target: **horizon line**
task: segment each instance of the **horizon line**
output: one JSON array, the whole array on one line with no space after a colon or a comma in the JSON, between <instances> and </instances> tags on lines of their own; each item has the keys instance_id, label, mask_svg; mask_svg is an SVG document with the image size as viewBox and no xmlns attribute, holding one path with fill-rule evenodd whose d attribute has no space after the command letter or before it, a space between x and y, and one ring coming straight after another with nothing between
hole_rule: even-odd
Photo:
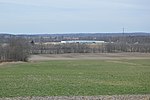
<instances>
[{"instance_id":1,"label":"horizon line","mask_svg":"<svg viewBox=\"0 0 150 100\"><path fill-rule=\"evenodd\" d=\"M45 34L112 34L117 33L118 34L122 34L122 32L48 32L50 33L46 32L39 32L35 33L34 31L34 33L30 33L29 31L29 33L25 32L26 33L18 32L19 33L11 32L0 32L0 34L7 34L20 35L32 35ZM142 32L138 31L140 32L136 31L138 32L123 32L126 33L144 33L148 34L146 33L150 34L150 32L144 32L140 31Z\"/></svg>"}]
</instances>

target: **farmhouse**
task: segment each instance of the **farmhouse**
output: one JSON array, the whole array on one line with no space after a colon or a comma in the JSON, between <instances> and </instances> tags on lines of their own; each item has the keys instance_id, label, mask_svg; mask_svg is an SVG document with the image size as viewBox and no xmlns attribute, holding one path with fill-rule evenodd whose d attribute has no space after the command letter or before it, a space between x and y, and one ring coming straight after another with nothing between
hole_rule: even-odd
<instances>
[{"instance_id":1,"label":"farmhouse","mask_svg":"<svg viewBox=\"0 0 150 100\"><path fill-rule=\"evenodd\" d=\"M61 43L77 43L84 44L82 43L90 44L94 44L105 43L105 41L100 41L88 40L75 40L71 41L61 41Z\"/></svg>"}]
</instances>

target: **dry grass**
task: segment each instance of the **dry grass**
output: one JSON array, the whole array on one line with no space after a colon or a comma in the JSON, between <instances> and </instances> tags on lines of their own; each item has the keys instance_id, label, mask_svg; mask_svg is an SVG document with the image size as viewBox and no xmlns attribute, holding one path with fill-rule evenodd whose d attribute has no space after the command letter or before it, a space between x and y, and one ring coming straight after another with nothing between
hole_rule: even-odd
<instances>
[{"instance_id":1,"label":"dry grass","mask_svg":"<svg viewBox=\"0 0 150 100\"><path fill-rule=\"evenodd\" d=\"M107 60L113 59L111 60L118 59L116 60L121 59L150 59L150 53L95 53L79 54L78 53L74 54L70 53L72 54L48 54L36 55L32 55L30 59L28 60L33 61L38 61L53 60L105 60L109 59Z\"/></svg>"}]
</instances>

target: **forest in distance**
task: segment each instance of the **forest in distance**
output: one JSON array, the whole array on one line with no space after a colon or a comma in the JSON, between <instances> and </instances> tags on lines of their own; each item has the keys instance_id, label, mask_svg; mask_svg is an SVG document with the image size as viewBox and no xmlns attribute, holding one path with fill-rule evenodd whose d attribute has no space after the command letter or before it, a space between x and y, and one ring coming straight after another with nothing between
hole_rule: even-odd
<instances>
[{"instance_id":1,"label":"forest in distance","mask_svg":"<svg viewBox=\"0 0 150 100\"><path fill-rule=\"evenodd\" d=\"M74 53L111 53L130 52L135 52L150 53L150 34L148 33L131 33L121 34L123 33L101 34L96 33L94 34L90 34L86 33L88 34L53 34L25 35L20 35L4 34L0 34L0 61L28 61L28 57L31 55L36 54L55 54ZM72 41L74 40L84 40L101 41L105 41L105 43L61 43L61 41Z\"/></svg>"}]
</instances>

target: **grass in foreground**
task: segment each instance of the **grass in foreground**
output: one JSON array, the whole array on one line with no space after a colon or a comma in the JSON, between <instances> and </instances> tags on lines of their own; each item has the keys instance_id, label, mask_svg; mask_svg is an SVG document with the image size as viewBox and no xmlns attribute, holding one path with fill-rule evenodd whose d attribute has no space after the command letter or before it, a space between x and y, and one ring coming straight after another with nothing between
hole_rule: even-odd
<instances>
[{"instance_id":1,"label":"grass in foreground","mask_svg":"<svg viewBox=\"0 0 150 100\"><path fill-rule=\"evenodd\" d=\"M150 92L150 60L146 59L148 60L86 60L76 61L78 60L70 61L50 61L31 63L18 64L8 65L4 65L0 67L0 97L6 97L29 96L74 96L81 96L102 95L125 94L149 94Z\"/></svg>"}]
</instances>

